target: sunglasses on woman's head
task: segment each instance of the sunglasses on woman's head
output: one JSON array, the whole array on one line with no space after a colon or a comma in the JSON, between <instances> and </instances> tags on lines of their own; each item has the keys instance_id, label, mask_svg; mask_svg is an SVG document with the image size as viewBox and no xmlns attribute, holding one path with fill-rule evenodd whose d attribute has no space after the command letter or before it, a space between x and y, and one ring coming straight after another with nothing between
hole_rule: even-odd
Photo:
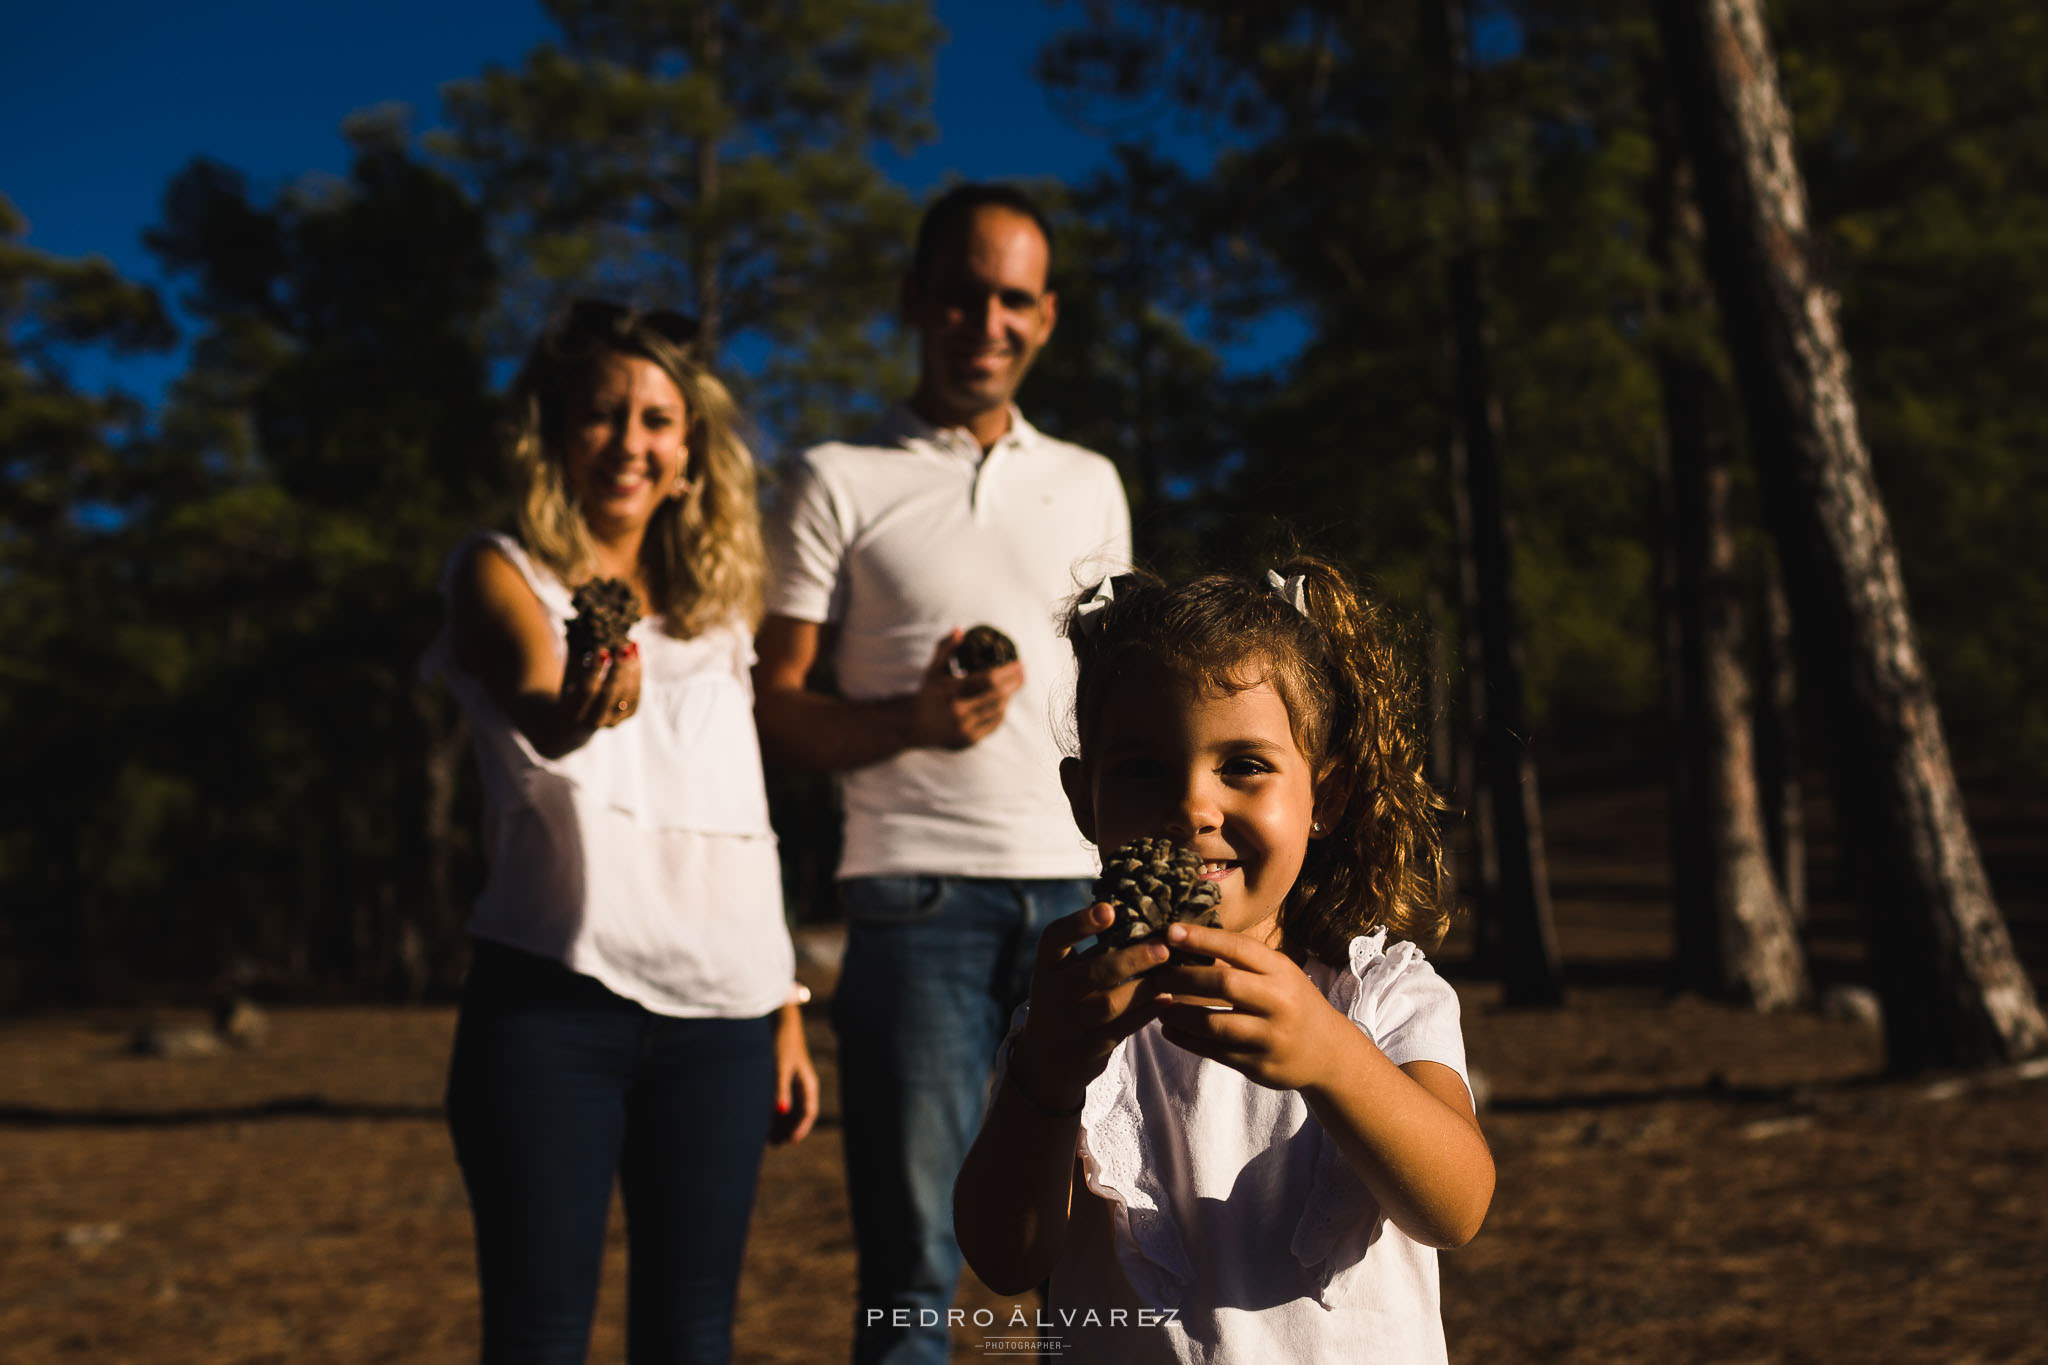
<instances>
[{"instance_id":1,"label":"sunglasses on woman's head","mask_svg":"<svg viewBox=\"0 0 2048 1365\"><path fill-rule=\"evenodd\" d=\"M669 309L638 310L607 300L579 299L571 302L564 320L564 331L615 336L641 325L675 346L687 346L696 340L700 329L697 320L685 314Z\"/></svg>"}]
</instances>

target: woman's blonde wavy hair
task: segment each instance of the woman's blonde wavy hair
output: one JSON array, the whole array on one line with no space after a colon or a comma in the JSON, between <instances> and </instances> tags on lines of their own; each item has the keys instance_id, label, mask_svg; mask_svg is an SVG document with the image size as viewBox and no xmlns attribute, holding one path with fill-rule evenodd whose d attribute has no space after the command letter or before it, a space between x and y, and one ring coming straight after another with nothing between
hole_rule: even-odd
<instances>
[{"instance_id":1,"label":"woman's blonde wavy hair","mask_svg":"<svg viewBox=\"0 0 2048 1365\"><path fill-rule=\"evenodd\" d=\"M1297 555L1280 564L1279 575L1303 577L1306 615L1259 576L1209 574L1172 586L1142 571L1116 577L1112 601L1085 618L1076 599L1065 627L1076 658L1075 728L1084 767L1099 730L1101 704L1115 680L1134 665L1155 664L1202 686L1233 694L1271 680L1287 706L1295 742L1315 766L1319 810L1335 812L1327 836L1309 841L1304 864L1279 917L1283 944L1338 968L1348 964L1350 939L1378 927L1427 949L1441 942L1450 918L1443 896L1444 854L1438 818L1446 805L1427 779L1415 724L1418 698L1393 622L1339 567L1315 556Z\"/></svg>"},{"instance_id":2,"label":"woman's blonde wavy hair","mask_svg":"<svg viewBox=\"0 0 2048 1365\"><path fill-rule=\"evenodd\" d=\"M667 633L687 639L718 623L739 618L751 629L761 617L765 562L753 457L738 433L738 409L725 385L702 364L694 321L674 312L633 310L620 305L588 300L574 303L539 337L513 385L508 451L521 496L517 519L520 539L527 551L572 587L593 576L595 561L587 525L564 476L561 448L564 416L604 359L613 355L643 358L659 367L676 385L685 404L688 493L662 502L648 526L641 553L651 613L662 616Z\"/></svg>"}]
</instances>

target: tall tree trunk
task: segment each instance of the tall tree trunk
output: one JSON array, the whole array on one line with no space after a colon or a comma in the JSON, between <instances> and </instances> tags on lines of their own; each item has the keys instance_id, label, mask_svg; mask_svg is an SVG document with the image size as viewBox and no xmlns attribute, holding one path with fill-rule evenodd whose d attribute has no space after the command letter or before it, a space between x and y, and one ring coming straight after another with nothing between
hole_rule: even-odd
<instances>
[{"instance_id":1,"label":"tall tree trunk","mask_svg":"<svg viewBox=\"0 0 2048 1365\"><path fill-rule=\"evenodd\" d=\"M1767 513L1778 549L1813 714L1825 717L1847 865L1861 887L1872 966L1884 1005L1888 1063L1895 1070L2012 1060L2048 1046L2048 1026L1992 897L1963 807L1906 603L1889 527L1861 437L1832 299L1816 279L1809 258L1806 198L1773 58L1755 0L1658 0L1656 12L1706 221L1709 264L1745 405Z\"/></svg>"},{"instance_id":2,"label":"tall tree trunk","mask_svg":"<svg viewBox=\"0 0 2048 1365\"><path fill-rule=\"evenodd\" d=\"M1728 515L1730 469L1723 454L1704 451L1679 452L1675 444L1673 478L1681 564L1682 622L1698 639L1682 651L1692 672L1686 680L1688 772L1700 854L1696 865L1704 880L1705 935L1697 935L1681 965L1692 986L1769 1010L1796 1006L1806 995L1805 964L1796 929L1778 888L1771 865L1756 781L1748 686Z\"/></svg>"},{"instance_id":3,"label":"tall tree trunk","mask_svg":"<svg viewBox=\"0 0 2048 1365\"><path fill-rule=\"evenodd\" d=\"M1677 917L1676 954L1679 979L1686 986L1769 1010L1792 1007L1806 996L1805 962L1796 929L1772 873L1757 786L1734 539L1729 510L1731 477L1727 423L1715 420L1721 386L1674 330L1664 326L1654 350L1665 418L1672 600L1679 783L1674 788L1673 858ZM1697 250L1700 230L1690 202L1684 164L1666 136L1652 183L1652 250L1664 278L1652 308L1659 320L1697 315L1705 302L1686 286L1687 266Z\"/></svg>"},{"instance_id":4,"label":"tall tree trunk","mask_svg":"<svg viewBox=\"0 0 2048 1365\"><path fill-rule=\"evenodd\" d=\"M1764 623L1756 652L1757 687L1754 725L1757 738L1757 778L1766 836L1776 880L1795 925L1805 925L1808 909L1803 779L1800 764L1795 647L1790 609L1774 556L1765 566L1761 610Z\"/></svg>"},{"instance_id":5,"label":"tall tree trunk","mask_svg":"<svg viewBox=\"0 0 2048 1365\"><path fill-rule=\"evenodd\" d=\"M1484 695L1475 694L1475 751L1496 854L1492 920L1497 928L1504 1001L1515 1006L1553 1005L1563 1001L1562 971L1555 939L1533 756L1527 745L1525 691L1510 535L1501 479L1500 414L1493 382L1482 266L1472 232L1467 150L1469 101L1463 0L1425 0L1422 25L1443 103L1439 151L1463 209L1445 272L1455 360L1456 418L1460 438L1450 446L1468 518L1480 652L1473 672Z\"/></svg>"},{"instance_id":6,"label":"tall tree trunk","mask_svg":"<svg viewBox=\"0 0 2048 1365\"><path fill-rule=\"evenodd\" d=\"M1698 989L1704 974L1698 965L1716 959L1712 926L1714 921L1700 747L1695 738L1703 723L1696 681L1702 671L1698 657L1703 633L1682 619L1699 605L1680 568L1678 499L1672 475L1672 446L1679 438L1668 419L1657 445L1662 541L1659 547L1659 653L1664 675L1667 731L1670 738L1667 762L1667 826L1674 920L1673 985Z\"/></svg>"},{"instance_id":7,"label":"tall tree trunk","mask_svg":"<svg viewBox=\"0 0 2048 1365\"><path fill-rule=\"evenodd\" d=\"M1503 967L1500 898L1500 859L1495 824L1479 755L1479 737L1487 722L1487 691L1482 662L1485 652L1479 589L1480 570L1478 566L1463 434L1453 423L1444 449L1457 547L1460 637L1465 685L1465 723L1457 732L1455 781L1470 852L1459 874L1469 896L1474 921L1473 958L1488 975L1501 976Z\"/></svg>"}]
</instances>

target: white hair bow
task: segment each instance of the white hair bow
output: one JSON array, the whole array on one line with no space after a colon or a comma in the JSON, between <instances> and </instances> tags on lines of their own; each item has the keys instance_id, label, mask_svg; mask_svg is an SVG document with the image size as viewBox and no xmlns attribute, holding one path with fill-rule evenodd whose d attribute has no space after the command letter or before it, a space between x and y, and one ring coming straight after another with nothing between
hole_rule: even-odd
<instances>
[{"instance_id":1,"label":"white hair bow","mask_svg":"<svg viewBox=\"0 0 2048 1365\"><path fill-rule=\"evenodd\" d=\"M1305 617L1309 616L1305 593L1305 577L1299 574L1284 578L1275 570L1269 569L1266 575L1267 582L1270 587Z\"/></svg>"},{"instance_id":2,"label":"white hair bow","mask_svg":"<svg viewBox=\"0 0 2048 1365\"><path fill-rule=\"evenodd\" d=\"M1076 609L1077 624L1082 630L1092 632L1101 626L1101 612L1114 600L1113 574L1103 578L1088 599L1080 603Z\"/></svg>"}]
</instances>

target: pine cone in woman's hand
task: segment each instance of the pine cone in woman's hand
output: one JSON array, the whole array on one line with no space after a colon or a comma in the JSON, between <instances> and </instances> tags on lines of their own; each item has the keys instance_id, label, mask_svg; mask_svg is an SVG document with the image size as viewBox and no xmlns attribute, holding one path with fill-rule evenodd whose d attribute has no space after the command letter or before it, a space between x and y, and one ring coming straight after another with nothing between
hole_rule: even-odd
<instances>
[{"instance_id":1,"label":"pine cone in woman's hand","mask_svg":"<svg viewBox=\"0 0 2048 1365\"><path fill-rule=\"evenodd\" d=\"M985 671L1016 660L1018 656L1016 645L1010 637L991 625L981 624L968 630L953 651L953 660L964 674Z\"/></svg>"},{"instance_id":2,"label":"pine cone in woman's hand","mask_svg":"<svg viewBox=\"0 0 2048 1365\"><path fill-rule=\"evenodd\" d=\"M567 625L569 655L577 657L603 649L618 651L627 641L629 632L641 615L638 595L627 581L615 578L593 578L574 590L573 603L578 613Z\"/></svg>"},{"instance_id":3,"label":"pine cone in woman's hand","mask_svg":"<svg viewBox=\"0 0 2048 1365\"><path fill-rule=\"evenodd\" d=\"M1096 900L1111 904L1116 919L1097 936L1113 947L1124 947L1163 934L1171 923L1184 922L1209 927L1222 927L1214 909L1221 895L1218 885L1201 877L1202 860L1194 850L1167 838L1140 838L1120 846L1106 857L1103 871L1092 887ZM1208 958L1188 953L1185 959L1206 962Z\"/></svg>"}]
</instances>

